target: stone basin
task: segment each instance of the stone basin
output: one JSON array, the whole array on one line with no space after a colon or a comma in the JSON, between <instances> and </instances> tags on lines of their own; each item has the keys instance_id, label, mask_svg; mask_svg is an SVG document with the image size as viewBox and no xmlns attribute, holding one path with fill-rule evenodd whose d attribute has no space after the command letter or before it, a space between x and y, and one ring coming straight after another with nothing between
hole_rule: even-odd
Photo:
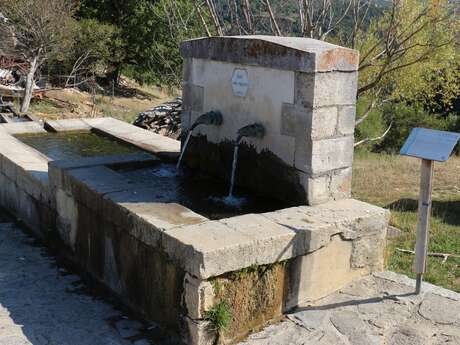
<instances>
[{"instance_id":1,"label":"stone basin","mask_svg":"<svg viewBox=\"0 0 460 345\"><path fill-rule=\"evenodd\" d=\"M56 132L90 130L102 133L140 148L142 152L55 161L18 140L15 135L47 133L37 122L0 125L0 204L25 222L39 237L46 238L53 234L60 239L62 252L83 270L112 290L124 303L147 319L159 322L182 335L185 343L207 344L214 340L216 333L207 320L207 311L222 300L228 301L233 317L232 326L226 334L228 342L237 341L253 330L261 327L269 320L276 319L302 301L314 300L327 295L356 278L382 268L384 243L389 213L380 208L351 199L332 201L321 205L270 209L214 220L176 202L155 199L156 186L134 181L129 175L169 161L179 155L180 143L110 118L102 119L48 121L45 127Z\"/></svg>"}]
</instances>

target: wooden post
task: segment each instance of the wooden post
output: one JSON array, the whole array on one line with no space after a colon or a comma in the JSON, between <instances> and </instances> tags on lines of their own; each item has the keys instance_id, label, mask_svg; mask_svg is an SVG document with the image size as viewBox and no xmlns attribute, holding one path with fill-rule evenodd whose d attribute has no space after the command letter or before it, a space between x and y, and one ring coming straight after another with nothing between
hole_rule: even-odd
<instances>
[{"instance_id":1,"label":"wooden post","mask_svg":"<svg viewBox=\"0 0 460 345\"><path fill-rule=\"evenodd\" d=\"M420 193L418 209L418 217L415 252L416 254L415 259L414 270L417 275L416 284L416 294L421 293L422 276L426 270L426 262L430 221L432 201L433 171L434 164L432 160L422 159L421 170L421 174Z\"/></svg>"}]
</instances>

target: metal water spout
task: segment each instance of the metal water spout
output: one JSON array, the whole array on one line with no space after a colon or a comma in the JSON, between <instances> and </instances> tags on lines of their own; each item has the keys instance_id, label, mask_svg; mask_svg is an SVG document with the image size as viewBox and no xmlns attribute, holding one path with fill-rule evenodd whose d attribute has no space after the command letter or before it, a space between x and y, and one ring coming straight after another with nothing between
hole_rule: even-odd
<instances>
[{"instance_id":1,"label":"metal water spout","mask_svg":"<svg viewBox=\"0 0 460 345\"><path fill-rule=\"evenodd\" d=\"M197 126L202 125L211 125L218 126L222 125L223 121L223 117L222 114L218 111L210 111L201 115L200 115L190 128L190 132L194 130Z\"/></svg>"},{"instance_id":2,"label":"metal water spout","mask_svg":"<svg viewBox=\"0 0 460 345\"><path fill-rule=\"evenodd\" d=\"M209 125L220 126L223 122L223 117L220 111L210 111L199 116L195 122L193 123L188 132L179 158L177 163L176 168L179 169L181 164L182 159L193 131L197 126L202 125Z\"/></svg>"},{"instance_id":3,"label":"metal water spout","mask_svg":"<svg viewBox=\"0 0 460 345\"><path fill-rule=\"evenodd\" d=\"M236 144L238 145L240 142L244 137L257 138L262 139L265 135L265 128L262 124L256 123L249 125L243 127L238 130L237 135L237 139Z\"/></svg>"},{"instance_id":4,"label":"metal water spout","mask_svg":"<svg viewBox=\"0 0 460 345\"><path fill-rule=\"evenodd\" d=\"M260 124L256 123L249 125L245 126L239 129L237 133L237 139L235 143L233 155L232 169L231 174L231 178L229 191L228 198L232 198L233 194L238 157L239 144L244 137L262 139L265 135L265 127Z\"/></svg>"}]
</instances>

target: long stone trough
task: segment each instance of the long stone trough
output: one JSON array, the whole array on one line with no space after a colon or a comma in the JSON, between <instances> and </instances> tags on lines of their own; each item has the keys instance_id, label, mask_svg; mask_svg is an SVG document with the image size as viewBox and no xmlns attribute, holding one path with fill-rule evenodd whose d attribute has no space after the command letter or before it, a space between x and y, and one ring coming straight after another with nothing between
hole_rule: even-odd
<instances>
[{"instance_id":1,"label":"long stone trough","mask_svg":"<svg viewBox=\"0 0 460 345\"><path fill-rule=\"evenodd\" d=\"M271 212L250 213L212 220L177 202L164 202L156 196L156 190L121 173L123 169L149 166L177 160L182 143L110 118L47 121L43 126L35 122L0 124L0 206L19 217L39 238L57 237L61 243L63 253L84 271L113 291L127 305L148 320L157 322L181 335L185 344L199 345L237 342L270 321L280 319L284 313L302 302L316 300L332 293L355 279L383 269L383 256L389 213L384 209L349 198L329 198L314 206L302 205L278 209ZM17 135L47 133L47 131L62 133L80 131L96 133L139 148L140 152L118 155L103 155L74 159L54 160L20 141ZM310 180L319 181L323 176L310 172ZM197 64L189 55L187 63ZM323 197L315 194L315 201ZM222 328L224 318L229 319Z\"/></svg>"}]
</instances>

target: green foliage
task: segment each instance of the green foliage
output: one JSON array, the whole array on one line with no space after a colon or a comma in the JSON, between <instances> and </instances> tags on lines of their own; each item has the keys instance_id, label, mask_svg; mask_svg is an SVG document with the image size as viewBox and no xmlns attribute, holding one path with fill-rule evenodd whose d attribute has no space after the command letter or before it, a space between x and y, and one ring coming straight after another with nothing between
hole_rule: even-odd
<instances>
[{"instance_id":1,"label":"green foliage","mask_svg":"<svg viewBox=\"0 0 460 345\"><path fill-rule=\"evenodd\" d=\"M453 115L443 116L431 114L424 109L421 105L417 104L409 105L402 103L396 105L385 107L383 111L383 117L388 123L392 122L392 129L380 144L378 144L377 148L386 152L397 153L400 149L408 136L412 128L417 127L421 127L442 130L454 130L458 120L458 116Z\"/></svg>"},{"instance_id":2,"label":"green foliage","mask_svg":"<svg viewBox=\"0 0 460 345\"><path fill-rule=\"evenodd\" d=\"M136 80L142 83L149 83L158 82L174 86L180 85L181 59L179 51L179 43L186 39L202 35L201 25L193 9L193 2L186 0L178 0L173 2L166 0L151 1L147 0L129 0L114 3L108 0L82 0L79 14L81 18L92 18L111 25L117 29L115 37L119 51L123 51L124 56L115 59L113 69L118 74L123 70L127 69Z\"/></svg>"},{"instance_id":3,"label":"green foliage","mask_svg":"<svg viewBox=\"0 0 460 345\"><path fill-rule=\"evenodd\" d=\"M216 332L222 333L226 331L229 327L231 323L232 319L232 313L230 307L226 301L221 301L213 306L210 310L206 311L205 315L205 319L211 323L213 330L218 331Z\"/></svg>"}]
</instances>

